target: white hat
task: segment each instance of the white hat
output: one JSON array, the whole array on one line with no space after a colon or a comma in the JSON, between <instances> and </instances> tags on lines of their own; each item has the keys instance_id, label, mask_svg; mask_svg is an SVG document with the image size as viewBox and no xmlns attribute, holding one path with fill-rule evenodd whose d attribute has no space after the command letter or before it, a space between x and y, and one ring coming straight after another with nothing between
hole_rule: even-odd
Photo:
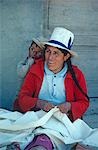
<instances>
[{"instance_id":1,"label":"white hat","mask_svg":"<svg viewBox=\"0 0 98 150\"><path fill-rule=\"evenodd\" d=\"M36 43L43 51L44 47L45 49L44 42L42 42L40 38L33 38L34 43Z\"/></svg>"},{"instance_id":2,"label":"white hat","mask_svg":"<svg viewBox=\"0 0 98 150\"><path fill-rule=\"evenodd\" d=\"M47 45L48 45L63 49L68 50L66 51L71 52L69 53L73 56L77 56L77 53L71 50L72 44L73 46L74 34L72 32L62 27L56 27L53 32L49 41L44 43Z\"/></svg>"}]
</instances>

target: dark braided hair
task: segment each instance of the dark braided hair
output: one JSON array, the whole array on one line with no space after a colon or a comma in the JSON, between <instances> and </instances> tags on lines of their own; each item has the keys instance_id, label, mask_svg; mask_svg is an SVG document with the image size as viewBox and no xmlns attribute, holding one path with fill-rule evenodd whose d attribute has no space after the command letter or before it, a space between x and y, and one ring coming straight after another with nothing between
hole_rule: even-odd
<instances>
[{"instance_id":1,"label":"dark braided hair","mask_svg":"<svg viewBox=\"0 0 98 150\"><path fill-rule=\"evenodd\" d=\"M85 96L89 101L89 96L84 92L79 83L76 77L76 75L72 66L71 59L71 55L66 62L68 66L68 71L70 72L73 79L78 88ZM63 55L67 55L68 53L71 54L69 52L63 49L58 49L63 53L65 54Z\"/></svg>"}]
</instances>

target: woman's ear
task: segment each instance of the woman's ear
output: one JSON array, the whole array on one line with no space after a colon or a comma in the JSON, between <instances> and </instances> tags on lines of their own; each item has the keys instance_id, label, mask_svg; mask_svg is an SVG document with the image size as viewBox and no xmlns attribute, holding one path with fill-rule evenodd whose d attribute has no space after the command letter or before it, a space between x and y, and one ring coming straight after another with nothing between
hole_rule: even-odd
<instances>
[{"instance_id":1,"label":"woman's ear","mask_svg":"<svg viewBox=\"0 0 98 150\"><path fill-rule=\"evenodd\" d=\"M68 54L64 56L64 60L66 61L70 58L68 57L71 57L70 53L66 53Z\"/></svg>"}]
</instances>

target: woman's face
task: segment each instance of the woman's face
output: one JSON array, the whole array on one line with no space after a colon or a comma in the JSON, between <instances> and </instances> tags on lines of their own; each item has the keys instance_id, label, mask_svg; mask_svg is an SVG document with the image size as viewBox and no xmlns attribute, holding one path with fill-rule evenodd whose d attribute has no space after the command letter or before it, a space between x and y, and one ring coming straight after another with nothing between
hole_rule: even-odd
<instances>
[{"instance_id":1,"label":"woman's face","mask_svg":"<svg viewBox=\"0 0 98 150\"><path fill-rule=\"evenodd\" d=\"M65 57L64 55L58 48L50 46L47 46L46 50L45 51L45 61L47 65L49 70L50 70L54 73L57 73L61 71L64 65L64 63L70 56L69 52Z\"/></svg>"}]
</instances>

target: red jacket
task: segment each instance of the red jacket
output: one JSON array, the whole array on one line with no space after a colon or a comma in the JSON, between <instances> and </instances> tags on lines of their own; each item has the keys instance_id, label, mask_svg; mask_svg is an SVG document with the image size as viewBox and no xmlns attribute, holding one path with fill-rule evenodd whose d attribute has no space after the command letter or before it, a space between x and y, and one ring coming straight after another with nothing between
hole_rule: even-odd
<instances>
[{"instance_id":1,"label":"red jacket","mask_svg":"<svg viewBox=\"0 0 98 150\"><path fill-rule=\"evenodd\" d=\"M24 112L28 111L35 107L36 103L38 99L38 97L39 91L40 91L44 76L44 62L40 60L35 64L33 64L25 79L19 94L18 104L23 113ZM81 92L77 87L72 78L71 74L68 72L65 79L64 84L65 82L66 96L66 101L71 103L71 112L73 120L76 120L77 118L81 118L87 109L89 105L89 101L88 100ZM76 76L80 85L84 91L86 94L87 92L87 91L85 79L83 74L78 67L74 66L73 67L73 68L76 74Z\"/></svg>"}]
</instances>

